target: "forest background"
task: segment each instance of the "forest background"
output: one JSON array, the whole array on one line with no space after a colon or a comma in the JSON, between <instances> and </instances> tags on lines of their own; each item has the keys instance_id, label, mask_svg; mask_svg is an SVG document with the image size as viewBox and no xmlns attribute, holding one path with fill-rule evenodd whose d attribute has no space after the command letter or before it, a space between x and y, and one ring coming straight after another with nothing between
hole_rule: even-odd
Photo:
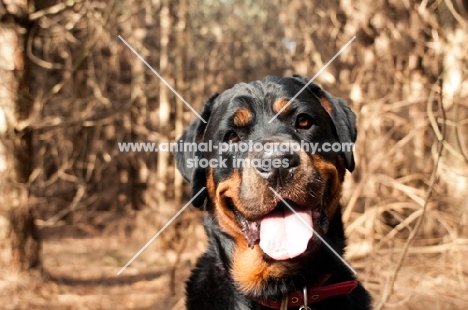
<instances>
[{"instance_id":1,"label":"forest background","mask_svg":"<svg viewBox=\"0 0 468 310\"><path fill-rule=\"evenodd\" d=\"M267 75L315 75L354 35L357 39L315 80L332 94L345 99L358 116L358 136L355 155L357 169L346 177L342 199L348 244L346 258L373 296L375 309L468 309L468 52L468 4L466 0L411 0L361 1L339 0L320 1L186 0L0 0L0 271L0 301L3 309L181 309L184 303L183 284L206 242L201 222L202 213L190 206L120 275L116 274L188 201L189 188L175 168L172 154L149 152L120 152L118 142L173 142L196 115L118 38L122 36L197 112L206 98L237 83L260 79Z\"/></svg>"}]
</instances>

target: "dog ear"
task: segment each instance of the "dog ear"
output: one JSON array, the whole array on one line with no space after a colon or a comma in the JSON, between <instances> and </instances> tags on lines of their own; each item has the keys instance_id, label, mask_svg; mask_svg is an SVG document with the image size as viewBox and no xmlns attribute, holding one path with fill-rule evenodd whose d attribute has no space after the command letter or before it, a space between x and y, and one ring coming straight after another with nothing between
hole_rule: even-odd
<instances>
[{"instance_id":1,"label":"dog ear","mask_svg":"<svg viewBox=\"0 0 468 310\"><path fill-rule=\"evenodd\" d=\"M334 124L338 138L341 143L354 143L357 137L356 116L349 107L343 100L334 97L320 88L318 85L312 83L308 85L308 90L320 100L322 106L330 116ZM354 170L355 164L354 160L353 147L351 150L343 151L346 167L351 173ZM306 78L298 75L293 75L293 78L305 85L310 81Z\"/></svg>"},{"instance_id":2,"label":"dog ear","mask_svg":"<svg viewBox=\"0 0 468 310\"><path fill-rule=\"evenodd\" d=\"M356 118L355 114L343 100L334 97L323 91L324 96L319 96L322 105L330 116L335 126L340 143L350 145L355 143L357 137ZM353 150L354 150L354 144L351 149L343 151L345 159L346 167L351 173L353 171L355 166Z\"/></svg>"},{"instance_id":3,"label":"dog ear","mask_svg":"<svg viewBox=\"0 0 468 310\"><path fill-rule=\"evenodd\" d=\"M191 162L197 155L200 160L203 155L196 148L197 143L203 142L204 133L211 114L211 112L214 101L218 94L212 96L205 102L200 116L206 121L206 123L197 117L184 132L178 140L178 145L182 145L182 149L177 150L174 154L175 155L177 167L184 178L187 181L191 184L191 195L192 199L203 187L206 187L206 169L196 166ZM201 207L204 203L207 194L206 189L193 200L192 204L197 208Z\"/></svg>"}]
</instances>

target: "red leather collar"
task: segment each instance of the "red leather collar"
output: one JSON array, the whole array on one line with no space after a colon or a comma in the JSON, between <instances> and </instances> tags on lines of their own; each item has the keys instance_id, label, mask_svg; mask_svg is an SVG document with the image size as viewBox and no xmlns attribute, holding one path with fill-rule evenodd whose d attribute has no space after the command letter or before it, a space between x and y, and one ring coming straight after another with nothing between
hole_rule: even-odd
<instances>
[{"instance_id":1,"label":"red leather collar","mask_svg":"<svg viewBox=\"0 0 468 310\"><path fill-rule=\"evenodd\" d=\"M358 283L356 280L347 281L329 285L324 286L323 284L329 279L330 275L326 275L318 286L307 287L307 300L309 305L330 297L340 295L345 295L350 293L354 290ZM293 307L299 307L304 305L304 301L303 290L293 292L288 295L288 308ZM257 300L257 302L264 306L274 309L280 309L281 305L281 300Z\"/></svg>"}]
</instances>

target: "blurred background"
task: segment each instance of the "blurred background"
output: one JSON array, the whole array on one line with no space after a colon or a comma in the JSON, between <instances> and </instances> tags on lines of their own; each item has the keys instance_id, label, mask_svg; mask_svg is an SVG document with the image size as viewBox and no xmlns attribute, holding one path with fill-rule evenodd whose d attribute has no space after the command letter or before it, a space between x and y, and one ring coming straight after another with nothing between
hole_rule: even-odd
<instances>
[{"instance_id":1,"label":"blurred background","mask_svg":"<svg viewBox=\"0 0 468 310\"><path fill-rule=\"evenodd\" d=\"M2 309L182 309L184 302L184 282L205 245L201 212L190 206L120 275L116 274L188 201L189 188L175 168L171 153L120 152L118 142L173 142L196 116L118 39L119 34L199 112L204 99L239 82L261 79L266 75L289 75L296 73L312 77L355 35L356 40L315 80L331 93L346 100L358 116L358 139L356 147L356 170L347 176L342 197L348 244L346 257L373 296L375 309L468 309L468 39L468 0L309 1L189 0L0 0L0 302Z\"/></svg>"}]
</instances>

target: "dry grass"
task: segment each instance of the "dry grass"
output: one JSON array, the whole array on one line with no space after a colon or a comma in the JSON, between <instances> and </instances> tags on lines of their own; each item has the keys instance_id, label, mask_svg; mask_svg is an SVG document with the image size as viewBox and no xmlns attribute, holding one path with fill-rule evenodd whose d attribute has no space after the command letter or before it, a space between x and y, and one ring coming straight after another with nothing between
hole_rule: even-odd
<instances>
[{"instance_id":1,"label":"dry grass","mask_svg":"<svg viewBox=\"0 0 468 310\"><path fill-rule=\"evenodd\" d=\"M345 195L348 205L344 213L349 241L347 257L359 270L359 276L373 293L375 309L422 309L426 307L433 309L464 309L468 308L467 288L468 264L465 258L468 254L468 240L467 229L468 203L466 194L468 176L466 163L456 162L447 155L446 147L457 148L446 134L449 121L443 107L443 98L435 84L429 91L430 95L426 102L405 102L391 103L383 101L369 104L361 111L360 120L361 137L356 147L360 162L359 179L348 177L346 185ZM418 120L404 119L398 116L407 105L420 112ZM398 126L381 126L389 121L396 122ZM422 154L416 147L421 144L417 139L423 139Z\"/></svg>"}]
</instances>

